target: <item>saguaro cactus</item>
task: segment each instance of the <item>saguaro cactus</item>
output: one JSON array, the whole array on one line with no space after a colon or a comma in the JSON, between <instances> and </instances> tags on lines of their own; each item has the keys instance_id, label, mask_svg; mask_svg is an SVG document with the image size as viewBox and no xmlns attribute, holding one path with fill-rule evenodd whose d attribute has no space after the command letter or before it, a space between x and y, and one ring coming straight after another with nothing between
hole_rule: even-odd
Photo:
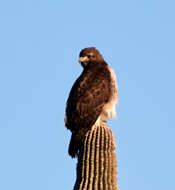
<instances>
[{"instance_id":1,"label":"saguaro cactus","mask_svg":"<svg viewBox=\"0 0 175 190\"><path fill-rule=\"evenodd\" d=\"M116 158L115 147L116 149L115 140L113 134L111 130L108 126L104 125L100 126L95 126L89 131L87 133L82 146L79 152L78 158L77 169L77 178L74 186L74 190L118 190L117 179L117 169Z\"/></svg>"}]
</instances>

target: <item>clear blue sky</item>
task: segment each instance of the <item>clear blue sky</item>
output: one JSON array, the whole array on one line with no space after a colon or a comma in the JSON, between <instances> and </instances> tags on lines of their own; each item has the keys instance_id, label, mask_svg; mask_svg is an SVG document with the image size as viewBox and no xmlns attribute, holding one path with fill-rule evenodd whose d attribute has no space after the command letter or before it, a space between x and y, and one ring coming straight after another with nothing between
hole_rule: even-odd
<instances>
[{"instance_id":1,"label":"clear blue sky","mask_svg":"<svg viewBox=\"0 0 175 190\"><path fill-rule=\"evenodd\" d=\"M65 103L70 89L74 81L80 74L82 69L77 61L80 50L85 47L94 46L98 48L107 62L111 65L117 74L119 90L118 120L112 120L108 123L114 132L117 142L117 149L119 184L120 190L154 190L175 189L174 173L175 169L175 10L175 0L132 0L116 1L90 0L86 1L78 0L74 1L42 0L8 0L4 1L0 0L0 7L0 190L56 190L61 189L70 190L74 186L75 178L76 160L72 160L67 154L67 150L71 133L64 128L64 121Z\"/></svg>"}]
</instances>

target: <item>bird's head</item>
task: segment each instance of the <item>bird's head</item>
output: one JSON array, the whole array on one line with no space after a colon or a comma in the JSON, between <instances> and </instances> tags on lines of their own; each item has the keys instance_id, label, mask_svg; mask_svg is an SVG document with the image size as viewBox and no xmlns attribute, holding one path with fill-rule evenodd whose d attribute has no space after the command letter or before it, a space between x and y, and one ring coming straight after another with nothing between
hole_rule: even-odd
<instances>
[{"instance_id":1,"label":"bird's head","mask_svg":"<svg viewBox=\"0 0 175 190\"><path fill-rule=\"evenodd\" d=\"M90 48L84 48L80 53L79 57L79 61L84 68L87 66L88 66L89 63L96 63L103 62L104 60L102 56L98 50L96 48L92 47Z\"/></svg>"}]
</instances>

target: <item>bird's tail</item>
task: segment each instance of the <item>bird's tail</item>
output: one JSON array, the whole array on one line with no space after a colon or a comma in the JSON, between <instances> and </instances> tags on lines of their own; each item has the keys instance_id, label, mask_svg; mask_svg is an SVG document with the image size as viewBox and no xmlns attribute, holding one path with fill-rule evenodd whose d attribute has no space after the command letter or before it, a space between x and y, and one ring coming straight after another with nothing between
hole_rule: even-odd
<instances>
[{"instance_id":1,"label":"bird's tail","mask_svg":"<svg viewBox=\"0 0 175 190\"><path fill-rule=\"evenodd\" d=\"M81 145L82 140L82 136L79 134L75 134L73 132L71 138L68 151L69 155L73 158L77 156L78 154L79 149Z\"/></svg>"}]
</instances>

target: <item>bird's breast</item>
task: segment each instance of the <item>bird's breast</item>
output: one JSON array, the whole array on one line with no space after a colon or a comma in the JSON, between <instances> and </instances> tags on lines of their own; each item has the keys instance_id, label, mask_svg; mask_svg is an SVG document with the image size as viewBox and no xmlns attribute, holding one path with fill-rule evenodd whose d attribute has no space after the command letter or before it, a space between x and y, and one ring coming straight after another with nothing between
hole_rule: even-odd
<instances>
[{"instance_id":1,"label":"bird's breast","mask_svg":"<svg viewBox=\"0 0 175 190\"><path fill-rule=\"evenodd\" d=\"M108 102L104 105L103 110L101 116L101 120L106 121L109 119L117 116L116 109L116 105L118 102L118 90L117 85L116 76L113 70L109 65L108 68L110 72L111 78L111 83L110 81L111 85L110 83L111 89L109 90L111 90L110 94L111 94Z\"/></svg>"}]
</instances>

